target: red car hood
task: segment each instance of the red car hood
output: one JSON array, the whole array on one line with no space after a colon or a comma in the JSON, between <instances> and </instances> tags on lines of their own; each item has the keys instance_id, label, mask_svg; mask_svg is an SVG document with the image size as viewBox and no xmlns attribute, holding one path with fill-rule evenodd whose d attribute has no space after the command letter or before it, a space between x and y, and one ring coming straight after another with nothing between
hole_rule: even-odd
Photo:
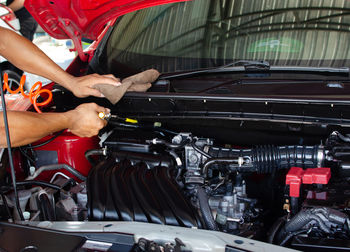
<instances>
[{"instance_id":1,"label":"red car hood","mask_svg":"<svg viewBox=\"0 0 350 252\"><path fill-rule=\"evenodd\" d=\"M25 0L25 8L30 12L40 25L49 35L58 39L72 39L81 57L79 50L81 46L80 41L82 37L96 40L99 35L108 21L110 21L121 15L137 10L157 5L182 1L180 0Z\"/></svg>"}]
</instances>

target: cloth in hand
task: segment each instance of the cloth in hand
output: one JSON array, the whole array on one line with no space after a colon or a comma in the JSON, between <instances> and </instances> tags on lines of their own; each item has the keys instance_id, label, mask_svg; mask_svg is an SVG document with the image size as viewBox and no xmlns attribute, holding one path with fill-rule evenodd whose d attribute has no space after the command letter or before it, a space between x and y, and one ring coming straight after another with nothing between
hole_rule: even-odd
<instances>
[{"instance_id":1,"label":"cloth in hand","mask_svg":"<svg viewBox=\"0 0 350 252\"><path fill-rule=\"evenodd\" d=\"M106 84L97 84L93 87L98 90L114 105L123 97L126 92L145 92L151 87L151 83L155 81L159 77L160 73L155 69L151 69L123 79L120 86L114 86Z\"/></svg>"}]
</instances>

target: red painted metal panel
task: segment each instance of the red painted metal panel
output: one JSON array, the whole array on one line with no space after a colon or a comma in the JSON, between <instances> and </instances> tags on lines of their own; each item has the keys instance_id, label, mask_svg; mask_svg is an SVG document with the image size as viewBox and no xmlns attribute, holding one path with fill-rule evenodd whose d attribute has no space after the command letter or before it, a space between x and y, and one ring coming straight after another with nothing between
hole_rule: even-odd
<instances>
[{"instance_id":1,"label":"red painted metal panel","mask_svg":"<svg viewBox=\"0 0 350 252\"><path fill-rule=\"evenodd\" d=\"M79 38L84 37L95 40L108 22L120 16L133 11L158 5L176 2L184 1L186 0L100 0L25 0L25 6L26 8L43 28L47 32L52 36L59 39L65 39L74 37Z\"/></svg>"},{"instance_id":2,"label":"red painted metal panel","mask_svg":"<svg viewBox=\"0 0 350 252\"><path fill-rule=\"evenodd\" d=\"M99 141L98 137L86 138L82 138L74 135L68 132L64 132L64 133L51 142L41 147L35 149L35 150L46 151L53 151L57 153L58 163L67 164L71 166L81 173L82 175L87 176L91 168L90 164L87 160L84 155L87 150L94 149L98 149L99 147L98 143ZM60 170L56 171L52 171L44 172L36 179L40 180L49 181L54 174L59 171L71 177L77 179L68 172L64 170ZM35 143L35 144L43 142L49 138L44 138L39 142Z\"/></svg>"}]
</instances>

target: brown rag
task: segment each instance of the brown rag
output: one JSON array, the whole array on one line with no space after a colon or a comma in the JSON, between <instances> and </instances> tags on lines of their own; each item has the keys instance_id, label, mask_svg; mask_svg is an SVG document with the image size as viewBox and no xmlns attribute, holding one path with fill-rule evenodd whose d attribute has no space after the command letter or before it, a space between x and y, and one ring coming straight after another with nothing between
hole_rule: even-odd
<instances>
[{"instance_id":1,"label":"brown rag","mask_svg":"<svg viewBox=\"0 0 350 252\"><path fill-rule=\"evenodd\" d=\"M155 69L151 69L123 79L120 86L115 86L107 84L98 84L94 85L94 88L100 91L113 105L117 103L123 96L127 92L135 91L136 92L145 92L151 87L151 83L155 81L159 77L160 73Z\"/></svg>"}]
</instances>

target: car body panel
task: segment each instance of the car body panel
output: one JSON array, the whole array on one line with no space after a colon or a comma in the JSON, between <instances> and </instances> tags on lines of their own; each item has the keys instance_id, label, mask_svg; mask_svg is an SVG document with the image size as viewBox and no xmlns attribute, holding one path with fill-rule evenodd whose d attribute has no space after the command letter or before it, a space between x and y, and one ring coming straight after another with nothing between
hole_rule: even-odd
<instances>
[{"instance_id":1,"label":"car body panel","mask_svg":"<svg viewBox=\"0 0 350 252\"><path fill-rule=\"evenodd\" d=\"M111 113L125 119L130 118L155 125L186 132L194 132L199 136L206 136L221 144L247 147L253 144L260 147L255 150L265 150L266 156L272 156L267 149L275 145L318 144L324 142L322 136L332 129L350 126L350 113L347 108L350 104L346 90L350 87L347 76L298 73L278 73L246 72L244 67L239 73L228 74L224 77L210 76L195 76L184 80L173 78L170 83L163 80L154 83L151 89L145 93L129 93L114 107L104 99L88 97L82 100L63 90L54 93L55 109L62 111L73 109L79 104L92 101L111 109ZM288 251L288 249L261 242L252 235L247 236L254 240L221 232L148 223L109 221L99 222L94 215L89 215L89 222L85 221L26 221L22 231L28 230L28 236L21 243L28 241L33 245L40 246L44 240L44 236L37 235L31 236L29 231L35 231L63 235L88 237L85 244L93 240L92 245L102 242L107 246L112 247L117 239L116 235L123 234L133 238L132 242L138 243L142 239L172 243L176 237L185 243L187 250L198 251ZM79 54L67 70L74 75L97 72L90 68L94 60L88 64L88 60L96 56L104 44L103 37L108 37L108 31L113 31L112 24L121 25L123 17L116 22L118 17L129 12L157 5L183 1L175 0L141 1L121 0L85 0L59 1L27 0L26 5L33 15L49 34L57 38L71 38L74 42ZM105 183L98 181L87 189L104 195L102 188L110 181L108 176ZM88 52L83 50L80 40L85 37L95 40ZM125 30L131 31L129 22L126 27L116 38L126 37ZM1 224L3 228L18 228L17 224ZM10 232L3 232L0 239L6 240ZM19 243L9 243L17 248L8 250L21 250ZM90 197L89 202L95 201L104 204L103 200ZM46 145L41 151L54 151ZM278 209L270 203L266 209ZM251 181L265 187L264 183L256 182L255 177ZM157 37L150 33L149 37L157 41ZM69 159L77 153L67 153ZM140 191L136 186L129 191ZM147 183L135 181L134 185ZM274 180L266 180L270 185ZM139 140L136 133L134 139ZM70 165L76 169L78 165ZM137 16L143 16L138 11ZM110 72L101 74L115 74ZM58 237L55 243L60 241Z\"/></svg>"},{"instance_id":2,"label":"car body panel","mask_svg":"<svg viewBox=\"0 0 350 252\"><path fill-rule=\"evenodd\" d=\"M124 14L141 9L168 3L179 2L179 0L141 0L137 1L133 0L121 0L117 1L107 0L74 0L56 1L34 0L28 0L24 2L26 8L46 32L51 36L58 39L72 39L74 43L79 55L82 60L87 60L87 56L82 51L81 40L83 37L89 39L96 40L106 24L110 21Z\"/></svg>"},{"instance_id":3,"label":"car body panel","mask_svg":"<svg viewBox=\"0 0 350 252\"><path fill-rule=\"evenodd\" d=\"M280 251L291 252L295 250L274 245L238 236L205 230L171 226L136 222L130 222L114 221L104 222L102 226L100 222L92 222L26 222L27 227L40 228L39 230L48 230L58 232L65 232L65 234L78 234L77 232L93 234L104 233L114 234L115 236L107 237L102 241L108 243L110 248L116 242L116 234L132 235L136 243L141 237L142 238L150 240L160 240L172 242L177 238L184 243L186 251L200 252L201 251L253 251L268 252ZM91 239L97 242L96 239ZM15 226L10 224L9 226ZM111 251L115 250L107 250Z\"/></svg>"}]
</instances>

